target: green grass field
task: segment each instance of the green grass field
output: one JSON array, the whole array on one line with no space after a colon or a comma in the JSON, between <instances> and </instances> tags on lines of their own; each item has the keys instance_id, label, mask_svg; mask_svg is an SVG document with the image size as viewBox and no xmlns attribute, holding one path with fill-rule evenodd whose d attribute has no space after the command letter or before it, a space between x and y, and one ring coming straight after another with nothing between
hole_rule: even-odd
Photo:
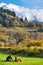
<instances>
[{"instance_id":1,"label":"green grass field","mask_svg":"<svg viewBox=\"0 0 43 65\"><path fill-rule=\"evenodd\" d=\"M8 55L6 54L1 54L0 52L0 65L43 65L43 58L37 58L25 57L19 57L18 55L18 57L22 59L22 62L5 62L6 58ZM14 61L15 56L13 54L12 57Z\"/></svg>"}]
</instances>

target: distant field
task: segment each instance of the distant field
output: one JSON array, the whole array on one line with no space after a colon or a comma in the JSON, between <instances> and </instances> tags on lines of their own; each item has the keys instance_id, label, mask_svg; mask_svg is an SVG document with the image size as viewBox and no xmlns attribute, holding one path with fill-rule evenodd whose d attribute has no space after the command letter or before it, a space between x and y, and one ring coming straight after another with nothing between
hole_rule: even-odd
<instances>
[{"instance_id":1,"label":"distant field","mask_svg":"<svg viewBox=\"0 0 43 65\"><path fill-rule=\"evenodd\" d=\"M1 54L0 52L0 65L43 65L43 58L37 58L25 57L20 57L22 60L22 62L3 62L5 61L7 56L9 55L5 54ZM13 54L12 57L14 61L15 56Z\"/></svg>"}]
</instances>

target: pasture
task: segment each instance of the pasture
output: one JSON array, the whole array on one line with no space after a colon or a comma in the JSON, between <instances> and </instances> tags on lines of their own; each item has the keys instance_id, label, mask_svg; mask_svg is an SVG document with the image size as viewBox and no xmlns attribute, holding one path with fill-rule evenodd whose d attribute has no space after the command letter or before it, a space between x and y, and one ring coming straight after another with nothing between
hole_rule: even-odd
<instances>
[{"instance_id":1,"label":"pasture","mask_svg":"<svg viewBox=\"0 0 43 65\"><path fill-rule=\"evenodd\" d=\"M15 61L11 62L6 62L6 58L8 55L9 54L4 54L0 53L0 65L43 65L43 58L37 58L33 57L35 58L31 57L24 57L18 56L18 58L22 59L22 62L13 62ZM13 60L16 58L14 57L16 56L12 55Z\"/></svg>"}]
</instances>

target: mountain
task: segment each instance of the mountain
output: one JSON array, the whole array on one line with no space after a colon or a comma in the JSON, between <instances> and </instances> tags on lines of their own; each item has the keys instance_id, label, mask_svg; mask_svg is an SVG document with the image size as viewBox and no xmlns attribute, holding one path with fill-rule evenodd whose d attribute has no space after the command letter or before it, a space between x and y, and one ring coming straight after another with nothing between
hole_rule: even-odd
<instances>
[{"instance_id":1,"label":"mountain","mask_svg":"<svg viewBox=\"0 0 43 65\"><path fill-rule=\"evenodd\" d=\"M31 9L23 7L13 4L9 3L11 4L1 3L0 2L0 7L4 7L2 8L7 9L15 12L17 16L21 18L21 16L24 20L25 16L28 20L29 21L33 21L33 20L37 22L38 21L39 22L43 22L43 9Z\"/></svg>"},{"instance_id":2,"label":"mountain","mask_svg":"<svg viewBox=\"0 0 43 65\"><path fill-rule=\"evenodd\" d=\"M23 50L24 50L24 45L26 47L27 50L27 47L26 46L30 47L29 46L34 46L34 45L32 45L33 43L31 43L32 40L34 42L34 41L37 41L37 43L35 43L35 46L38 46L40 43L41 40L43 40L43 24L38 22L40 22L40 20L38 20L37 16L33 14L36 14L36 12L34 12L31 10L27 8L24 8L24 7L20 7L21 6L13 5L13 4L5 4L5 3L0 3L0 48L2 48L3 47L5 51L5 48L7 49L6 47L9 47L9 50L10 48L15 48L16 49L17 48L17 50L16 51L18 51L19 48L21 49L21 46L23 46ZM26 18L23 20L24 17ZM11 53L12 53L12 50L11 50ZM37 40L39 40L39 42ZM14 52L15 52L15 49ZM29 19L27 20L27 19ZM28 20L30 20L28 21ZM15 47L17 47L15 48ZM36 10L35 11L36 11ZM41 12L42 13L42 12ZM37 14L38 14L38 13ZM34 16L33 15L34 15ZM32 17L32 18L31 18ZM41 18L41 17L40 17ZM42 43L42 42L41 42ZM19 46L20 46L20 47Z\"/></svg>"}]
</instances>

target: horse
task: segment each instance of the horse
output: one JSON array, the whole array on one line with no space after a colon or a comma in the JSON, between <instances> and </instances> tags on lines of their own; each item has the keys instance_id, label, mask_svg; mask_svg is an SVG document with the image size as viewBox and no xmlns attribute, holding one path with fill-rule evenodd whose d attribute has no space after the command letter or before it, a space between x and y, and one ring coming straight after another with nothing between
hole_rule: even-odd
<instances>
[{"instance_id":1,"label":"horse","mask_svg":"<svg viewBox=\"0 0 43 65\"><path fill-rule=\"evenodd\" d=\"M6 59L6 61L13 61L12 57L10 56L9 55Z\"/></svg>"},{"instance_id":2,"label":"horse","mask_svg":"<svg viewBox=\"0 0 43 65\"><path fill-rule=\"evenodd\" d=\"M16 57L15 58L15 62L22 62L22 60Z\"/></svg>"}]
</instances>

